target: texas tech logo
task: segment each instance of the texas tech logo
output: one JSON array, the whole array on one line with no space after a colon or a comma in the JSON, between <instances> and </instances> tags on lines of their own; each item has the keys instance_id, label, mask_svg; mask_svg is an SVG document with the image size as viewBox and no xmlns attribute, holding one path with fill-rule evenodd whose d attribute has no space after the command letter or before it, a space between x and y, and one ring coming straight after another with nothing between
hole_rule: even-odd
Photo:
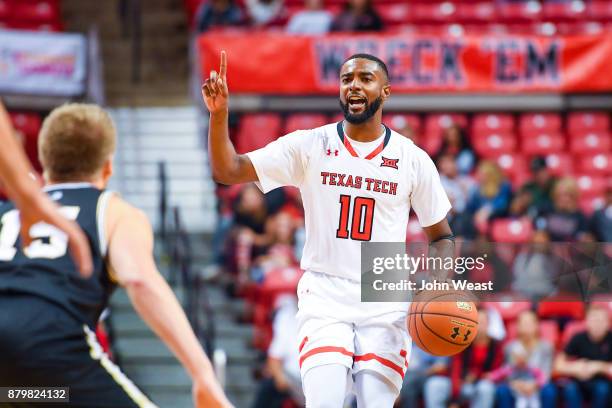
<instances>
[{"instance_id":1,"label":"texas tech logo","mask_svg":"<svg viewBox=\"0 0 612 408\"><path fill-rule=\"evenodd\" d=\"M381 167L388 167L396 169L398 169L398 165L399 159L390 159L383 156L382 159Z\"/></svg>"}]
</instances>

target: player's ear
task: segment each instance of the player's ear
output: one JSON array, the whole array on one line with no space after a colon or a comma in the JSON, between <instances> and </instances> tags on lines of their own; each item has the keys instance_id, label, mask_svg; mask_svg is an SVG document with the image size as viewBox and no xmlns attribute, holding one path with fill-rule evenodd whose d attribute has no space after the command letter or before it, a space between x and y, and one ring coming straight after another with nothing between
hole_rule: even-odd
<instances>
[{"instance_id":1,"label":"player's ear","mask_svg":"<svg viewBox=\"0 0 612 408\"><path fill-rule=\"evenodd\" d=\"M102 169L102 178L104 182L105 186L107 184L110 178L113 174L114 170L113 163L113 159L111 155L104 163Z\"/></svg>"},{"instance_id":2,"label":"player's ear","mask_svg":"<svg viewBox=\"0 0 612 408\"><path fill-rule=\"evenodd\" d=\"M383 86L382 92L383 100L386 100L390 95L390 86L391 85L387 84Z\"/></svg>"}]
</instances>

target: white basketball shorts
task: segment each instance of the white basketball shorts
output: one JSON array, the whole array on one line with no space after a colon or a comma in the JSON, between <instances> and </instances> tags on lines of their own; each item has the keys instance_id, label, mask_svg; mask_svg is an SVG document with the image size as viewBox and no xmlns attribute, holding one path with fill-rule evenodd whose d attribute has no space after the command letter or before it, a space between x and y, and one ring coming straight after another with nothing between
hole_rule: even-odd
<instances>
[{"instance_id":1,"label":"white basketball shorts","mask_svg":"<svg viewBox=\"0 0 612 408\"><path fill-rule=\"evenodd\" d=\"M406 317L410 303L361 302L360 282L317 272L305 271L298 285L298 328L301 375L303 379L306 372L313 367L330 364L343 364L354 374L362 370L372 370L382 375L395 385L399 394L407 366L411 347L411 340L406 328Z\"/></svg>"}]
</instances>

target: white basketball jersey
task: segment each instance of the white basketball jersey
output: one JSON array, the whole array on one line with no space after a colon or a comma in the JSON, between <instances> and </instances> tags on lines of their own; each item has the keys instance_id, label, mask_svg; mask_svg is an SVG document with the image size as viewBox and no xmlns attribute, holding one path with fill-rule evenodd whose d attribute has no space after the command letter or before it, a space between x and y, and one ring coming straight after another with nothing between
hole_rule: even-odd
<instances>
[{"instance_id":1,"label":"white basketball jersey","mask_svg":"<svg viewBox=\"0 0 612 408\"><path fill-rule=\"evenodd\" d=\"M276 188L288 185L298 187L301 193L305 215L306 240L301 263L302 269L334 275L359 281L361 272L361 243L367 241L378 242L405 242L410 207L413 208L422 227L430 226L439 222L445 218L451 206L440 180L436 167L428 155L410 140L385 127L385 134L369 153L358 153L348 137L346 137L341 122L309 130L299 130L282 137L262 148L247 154L253 164L258 176L260 189L265 193Z\"/></svg>"}]
</instances>

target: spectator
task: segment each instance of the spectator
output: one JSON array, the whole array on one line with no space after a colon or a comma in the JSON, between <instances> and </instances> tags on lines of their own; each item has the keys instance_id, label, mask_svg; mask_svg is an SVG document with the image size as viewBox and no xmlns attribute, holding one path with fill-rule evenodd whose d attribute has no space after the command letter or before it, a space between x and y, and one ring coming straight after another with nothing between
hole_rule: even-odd
<instances>
[{"instance_id":1,"label":"spectator","mask_svg":"<svg viewBox=\"0 0 612 408\"><path fill-rule=\"evenodd\" d=\"M331 24L333 16L330 12L324 9L322 0L305 0L305 9L295 14L290 20L287 26L287 32L294 34L318 35L327 33Z\"/></svg>"},{"instance_id":2,"label":"spectator","mask_svg":"<svg viewBox=\"0 0 612 408\"><path fill-rule=\"evenodd\" d=\"M471 408L492 408L495 400L495 384L487 378L488 374L501 366L502 360L501 343L491 338L488 333L488 312L484 309L479 309L479 328L478 333L473 342L465 351L453 357L451 364L451 379L443 378L438 381L436 393L441 404L446 404L451 398L452 394L458 402L467 402ZM454 402L451 406L457 406Z\"/></svg>"},{"instance_id":3,"label":"spectator","mask_svg":"<svg viewBox=\"0 0 612 408\"><path fill-rule=\"evenodd\" d=\"M522 186L521 192L529 194L530 200L529 207L537 214L547 211L551 208L551 193L556 179L551 175L546 163L545 157L535 157L530 164L530 168L532 175L532 179Z\"/></svg>"},{"instance_id":4,"label":"spectator","mask_svg":"<svg viewBox=\"0 0 612 408\"><path fill-rule=\"evenodd\" d=\"M541 299L554 293L556 289L555 284L555 274L559 271L562 266L560 260L552 253L550 239L546 231L539 230L535 232L529 245L527 245L525 250L518 254L514 262L513 269L513 279L512 288L524 296L533 300Z\"/></svg>"},{"instance_id":5,"label":"spectator","mask_svg":"<svg viewBox=\"0 0 612 408\"><path fill-rule=\"evenodd\" d=\"M383 28L383 24L382 20L374 8L371 0L348 0L340 14L335 17L331 25L331 31L350 31L354 32L363 31L381 31Z\"/></svg>"},{"instance_id":6,"label":"spectator","mask_svg":"<svg viewBox=\"0 0 612 408\"><path fill-rule=\"evenodd\" d=\"M492 217L502 215L506 213L511 199L511 185L505 178L500 168L495 162L486 160L480 163L477 170L476 177L478 184L477 188L473 189L467 204L467 209L474 217L474 221L477 229L481 231L486 229L487 221Z\"/></svg>"},{"instance_id":7,"label":"spectator","mask_svg":"<svg viewBox=\"0 0 612 408\"><path fill-rule=\"evenodd\" d=\"M253 24L259 27L273 25L280 22L284 5L283 0L245 0L245 2L249 16Z\"/></svg>"},{"instance_id":8,"label":"spectator","mask_svg":"<svg viewBox=\"0 0 612 408\"><path fill-rule=\"evenodd\" d=\"M497 386L497 403L499 408L524 407L536 408L537 407L552 408L556 407L556 390L554 385L550 380L552 370L554 347L549 342L540 339L539 330L539 321L537 315L532 311L523 311L517 319L517 338L505 346L505 366L492 374L491 378L497 378L504 381Z\"/></svg>"},{"instance_id":9,"label":"spectator","mask_svg":"<svg viewBox=\"0 0 612 408\"><path fill-rule=\"evenodd\" d=\"M299 404L304 404L299 366L299 356L297 340L298 331L296 315L297 311L297 302L294 295L285 295L277 298L275 314L273 321L273 338L268 350L267 367L270 377L261 382L255 399L254 408L281 408L286 400L290 399Z\"/></svg>"},{"instance_id":10,"label":"spectator","mask_svg":"<svg viewBox=\"0 0 612 408\"><path fill-rule=\"evenodd\" d=\"M552 210L545 214L536 221L536 226L547 230L552 242L574 242L580 240L587 231L587 222L585 217L578 208L578 198L579 192L577 184L575 180L571 178L563 178L556 183L552 191L553 206Z\"/></svg>"},{"instance_id":11,"label":"spectator","mask_svg":"<svg viewBox=\"0 0 612 408\"><path fill-rule=\"evenodd\" d=\"M591 219L592 230L598 242L612 242L612 186L609 186L606 192L606 202L602 208L594 212L594 213Z\"/></svg>"},{"instance_id":12,"label":"spectator","mask_svg":"<svg viewBox=\"0 0 612 408\"><path fill-rule=\"evenodd\" d=\"M586 319L586 330L573 336L563 351L557 358L555 362L555 369L558 374L569 377L564 386L563 394L568 407L581 407L585 398L590 399L590 408L600 408L609 407L609 400L612 390L610 379L612 375L612 333L610 329L610 317L606 309L598 306L591 306L587 312Z\"/></svg>"},{"instance_id":13,"label":"spectator","mask_svg":"<svg viewBox=\"0 0 612 408\"><path fill-rule=\"evenodd\" d=\"M437 403L439 384L438 379L442 378L442 387L446 387L444 384L449 366L449 358L432 356L413 344L410 359L400 395L400 407L405 408L417 407L419 399L423 395L426 408L442 407L443 403Z\"/></svg>"},{"instance_id":14,"label":"spectator","mask_svg":"<svg viewBox=\"0 0 612 408\"><path fill-rule=\"evenodd\" d=\"M470 145L464 130L456 124L453 124L444 131L442 145L435 155L436 159L442 155L451 155L455 160L460 174L469 174L473 169L475 162L475 156L473 150Z\"/></svg>"},{"instance_id":15,"label":"spectator","mask_svg":"<svg viewBox=\"0 0 612 408\"><path fill-rule=\"evenodd\" d=\"M292 266L299 266L295 256L295 248L294 248L296 224L290 215L284 212L280 212L268 220L266 227L266 252L254 261L255 266L251 272L252 279L257 282L261 282L270 270Z\"/></svg>"},{"instance_id":16,"label":"spectator","mask_svg":"<svg viewBox=\"0 0 612 408\"><path fill-rule=\"evenodd\" d=\"M449 222L454 233L458 236L474 237L471 217L464 213L466 208L468 195L473 188L474 183L471 178L459 174L455 160L449 153L438 157L437 163L440 175L442 185L446 192L452 205L449 215Z\"/></svg>"},{"instance_id":17,"label":"spectator","mask_svg":"<svg viewBox=\"0 0 612 408\"><path fill-rule=\"evenodd\" d=\"M215 27L232 26L240 25L244 23L244 15L241 9L235 4L234 0L212 0L201 3L196 15L196 30L199 32L203 32Z\"/></svg>"}]
</instances>

